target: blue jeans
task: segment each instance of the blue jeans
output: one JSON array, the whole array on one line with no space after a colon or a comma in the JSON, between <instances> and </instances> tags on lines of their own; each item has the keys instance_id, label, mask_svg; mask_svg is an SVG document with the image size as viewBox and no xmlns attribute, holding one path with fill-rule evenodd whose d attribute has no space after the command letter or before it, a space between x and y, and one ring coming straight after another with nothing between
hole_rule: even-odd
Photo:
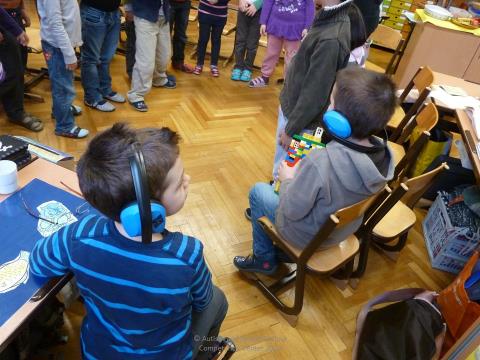
<instances>
[{"instance_id":1,"label":"blue jeans","mask_svg":"<svg viewBox=\"0 0 480 360\"><path fill-rule=\"evenodd\" d=\"M62 52L59 48L54 47L47 42L42 40L42 47L48 69L51 86L52 100L52 111L56 121L55 132L69 132L74 126L74 121L73 114L71 110L71 106L76 94L73 83L74 77L74 73L66 68Z\"/></svg>"},{"instance_id":2,"label":"blue jeans","mask_svg":"<svg viewBox=\"0 0 480 360\"><path fill-rule=\"evenodd\" d=\"M115 53L119 39L120 29L120 13L118 9L109 13L86 5L81 5L82 35L83 44L81 50L81 70L82 84L85 92L84 99L90 104L95 104L103 100L103 97L109 95L113 92L111 85L111 78L109 70L110 63Z\"/></svg>"},{"instance_id":3,"label":"blue jeans","mask_svg":"<svg viewBox=\"0 0 480 360\"><path fill-rule=\"evenodd\" d=\"M275 249L272 241L264 231L257 221L260 217L265 216L275 223L275 213L279 204L279 196L274 191L273 186L265 183L256 183L249 192L249 200L251 212L251 217L253 237L253 252L256 257L269 261L274 265L276 262L276 258Z\"/></svg>"}]
</instances>

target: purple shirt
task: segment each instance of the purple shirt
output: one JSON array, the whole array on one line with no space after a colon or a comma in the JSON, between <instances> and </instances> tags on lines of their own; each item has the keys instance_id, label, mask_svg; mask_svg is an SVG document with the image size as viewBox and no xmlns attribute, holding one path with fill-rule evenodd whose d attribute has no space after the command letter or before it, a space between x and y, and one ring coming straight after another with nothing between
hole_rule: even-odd
<instances>
[{"instance_id":1,"label":"purple shirt","mask_svg":"<svg viewBox=\"0 0 480 360\"><path fill-rule=\"evenodd\" d=\"M313 21L315 11L313 0L264 0L260 20L260 24L265 25L267 33L284 39L293 41L301 39L301 34L304 29L309 29Z\"/></svg>"},{"instance_id":2,"label":"purple shirt","mask_svg":"<svg viewBox=\"0 0 480 360\"><path fill-rule=\"evenodd\" d=\"M9 32L16 37L20 35L23 31L23 30L15 21L10 15L7 11L0 7L0 26L5 30Z\"/></svg>"}]
</instances>

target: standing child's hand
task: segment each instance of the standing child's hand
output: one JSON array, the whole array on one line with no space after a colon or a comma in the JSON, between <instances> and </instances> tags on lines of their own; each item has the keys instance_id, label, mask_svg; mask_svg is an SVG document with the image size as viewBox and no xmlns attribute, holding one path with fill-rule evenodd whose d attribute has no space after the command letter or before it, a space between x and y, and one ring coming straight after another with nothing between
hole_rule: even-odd
<instances>
[{"instance_id":1,"label":"standing child's hand","mask_svg":"<svg viewBox=\"0 0 480 360\"><path fill-rule=\"evenodd\" d=\"M22 22L26 28L31 26L31 22L30 18L25 10L26 9L22 9L21 12L21 16Z\"/></svg>"},{"instance_id":2,"label":"standing child's hand","mask_svg":"<svg viewBox=\"0 0 480 360\"><path fill-rule=\"evenodd\" d=\"M293 167L288 166L286 161L284 161L280 164L278 172L278 179L281 183L282 182L288 179L293 179L296 173L299 163L295 164L297 165Z\"/></svg>"},{"instance_id":3,"label":"standing child's hand","mask_svg":"<svg viewBox=\"0 0 480 360\"><path fill-rule=\"evenodd\" d=\"M21 34L17 36L17 40L21 45L26 47L28 45L29 41L29 39L26 33L24 32L21 33Z\"/></svg>"},{"instance_id":4,"label":"standing child's hand","mask_svg":"<svg viewBox=\"0 0 480 360\"><path fill-rule=\"evenodd\" d=\"M250 3L248 7L247 5L246 12L245 10L246 15L253 17L256 14L257 10L257 9L253 3L251 5Z\"/></svg>"},{"instance_id":5,"label":"standing child's hand","mask_svg":"<svg viewBox=\"0 0 480 360\"><path fill-rule=\"evenodd\" d=\"M280 146L281 146L287 151L290 144L291 144L292 138L285 133L285 129L284 131L283 129L279 136L278 142Z\"/></svg>"},{"instance_id":6,"label":"standing child's hand","mask_svg":"<svg viewBox=\"0 0 480 360\"><path fill-rule=\"evenodd\" d=\"M245 12L246 10L247 4L246 0L239 0L239 11L241 12Z\"/></svg>"},{"instance_id":7,"label":"standing child's hand","mask_svg":"<svg viewBox=\"0 0 480 360\"><path fill-rule=\"evenodd\" d=\"M66 66L67 70L71 71L75 71L77 68L77 62L70 64L66 64Z\"/></svg>"},{"instance_id":8,"label":"standing child's hand","mask_svg":"<svg viewBox=\"0 0 480 360\"><path fill-rule=\"evenodd\" d=\"M260 28L260 34L261 36L265 36L267 34L266 31L266 25L264 24L262 24Z\"/></svg>"},{"instance_id":9,"label":"standing child's hand","mask_svg":"<svg viewBox=\"0 0 480 360\"><path fill-rule=\"evenodd\" d=\"M302 40L307 36L308 32L308 31L307 29L303 29L301 36L301 40Z\"/></svg>"}]
</instances>

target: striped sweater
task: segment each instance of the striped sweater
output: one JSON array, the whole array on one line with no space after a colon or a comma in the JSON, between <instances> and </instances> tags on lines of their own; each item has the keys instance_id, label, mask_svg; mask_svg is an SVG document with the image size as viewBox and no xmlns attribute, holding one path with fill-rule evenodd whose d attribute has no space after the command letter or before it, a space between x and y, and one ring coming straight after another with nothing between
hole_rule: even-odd
<instances>
[{"instance_id":1,"label":"striped sweater","mask_svg":"<svg viewBox=\"0 0 480 360\"><path fill-rule=\"evenodd\" d=\"M40 277L54 277L73 271L85 303L87 314L82 325L81 338L82 351L85 359L191 359L193 347L191 329L192 311L203 311L212 298L212 286L211 275L203 256L203 246L199 240L179 233L166 232L163 240L145 244L123 237L116 228L113 221L97 215L89 215L79 221L63 228L56 233L37 242L30 256L30 267L33 274Z\"/></svg>"},{"instance_id":2,"label":"striped sweater","mask_svg":"<svg viewBox=\"0 0 480 360\"><path fill-rule=\"evenodd\" d=\"M228 4L230 0L219 0L214 5L207 0L200 0L198 9L199 17L199 22L203 22L215 24L225 24L227 19L228 9Z\"/></svg>"}]
</instances>

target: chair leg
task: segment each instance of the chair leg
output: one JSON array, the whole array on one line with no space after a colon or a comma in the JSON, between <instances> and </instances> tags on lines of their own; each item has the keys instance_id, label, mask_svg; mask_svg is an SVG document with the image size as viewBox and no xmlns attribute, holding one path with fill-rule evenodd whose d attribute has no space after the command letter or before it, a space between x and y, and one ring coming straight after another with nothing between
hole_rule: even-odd
<instances>
[{"instance_id":1,"label":"chair leg","mask_svg":"<svg viewBox=\"0 0 480 360\"><path fill-rule=\"evenodd\" d=\"M367 266L369 247L370 247L371 235L369 234L365 234L367 235L363 236L363 240L360 245L359 257L358 264L356 269L352 274L351 278L358 278L362 277L366 269L366 264Z\"/></svg>"}]
</instances>

